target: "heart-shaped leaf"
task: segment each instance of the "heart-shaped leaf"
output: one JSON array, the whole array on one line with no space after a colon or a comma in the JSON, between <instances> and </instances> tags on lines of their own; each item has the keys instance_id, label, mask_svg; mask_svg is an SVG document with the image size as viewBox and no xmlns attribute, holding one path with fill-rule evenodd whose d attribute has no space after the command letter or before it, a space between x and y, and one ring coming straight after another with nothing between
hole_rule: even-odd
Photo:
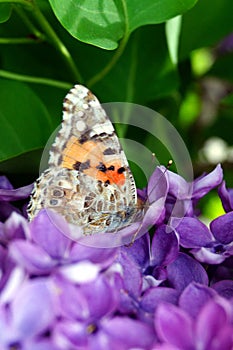
<instances>
[{"instance_id":1,"label":"heart-shaped leaf","mask_svg":"<svg viewBox=\"0 0 233 350\"><path fill-rule=\"evenodd\" d=\"M54 12L58 19L70 34L81 41L109 50L113 50L118 46L118 42L124 35L128 37L136 28L149 24L154 24L161 23L173 17L185 12L195 4L197 0L185 0L181 1L163 0L146 0L142 1L134 0L124 0L120 1L111 0L105 1L87 0L83 1L79 0L49 0Z\"/></svg>"}]
</instances>

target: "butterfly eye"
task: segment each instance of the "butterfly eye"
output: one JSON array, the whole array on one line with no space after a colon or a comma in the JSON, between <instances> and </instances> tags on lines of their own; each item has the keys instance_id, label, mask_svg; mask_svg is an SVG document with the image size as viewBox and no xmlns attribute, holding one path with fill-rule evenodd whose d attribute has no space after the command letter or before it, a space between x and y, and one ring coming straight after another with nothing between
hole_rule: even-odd
<instances>
[{"instance_id":1,"label":"butterfly eye","mask_svg":"<svg viewBox=\"0 0 233 350\"><path fill-rule=\"evenodd\" d=\"M56 189L52 191L52 196L59 198L64 196L64 191L63 191L59 189Z\"/></svg>"},{"instance_id":2,"label":"butterfly eye","mask_svg":"<svg viewBox=\"0 0 233 350\"><path fill-rule=\"evenodd\" d=\"M56 206L58 204L58 200L54 199L51 199L50 202L49 202L51 206Z\"/></svg>"}]
</instances>

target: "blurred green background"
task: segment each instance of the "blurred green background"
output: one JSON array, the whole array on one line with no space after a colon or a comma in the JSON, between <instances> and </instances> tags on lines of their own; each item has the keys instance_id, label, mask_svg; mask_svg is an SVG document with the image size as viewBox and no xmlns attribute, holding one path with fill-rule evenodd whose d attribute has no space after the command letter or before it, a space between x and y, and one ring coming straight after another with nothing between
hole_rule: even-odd
<instances>
[{"instance_id":1,"label":"blurred green background","mask_svg":"<svg viewBox=\"0 0 233 350\"><path fill-rule=\"evenodd\" d=\"M8 176L15 186L25 185L35 180L38 175L39 164L42 151L47 139L61 121L62 100L74 83L81 83L89 87L101 102L127 101L150 107L165 116L179 132L189 150L192 160L195 177L214 168L221 161L228 187L233 187L233 47L233 2L229 0L185 0L180 3L173 0L143 0L139 2L135 0L111 0L107 1L87 0L50 0L30 1L26 0L0 1L0 157L0 173ZM171 156L151 135L128 128L123 134L129 138L136 138L157 155L159 163L166 164ZM207 216L211 218L222 210L215 193L211 193L203 205ZM145 179L135 164L131 165L139 188L145 186ZM118 124L117 130L121 133L121 128Z\"/></svg>"}]
</instances>

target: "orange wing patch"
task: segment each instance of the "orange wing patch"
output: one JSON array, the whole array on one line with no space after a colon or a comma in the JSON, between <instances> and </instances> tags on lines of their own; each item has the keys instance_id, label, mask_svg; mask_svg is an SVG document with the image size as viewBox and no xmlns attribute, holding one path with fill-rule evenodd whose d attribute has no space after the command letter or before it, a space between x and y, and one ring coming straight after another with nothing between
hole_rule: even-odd
<instances>
[{"instance_id":1,"label":"orange wing patch","mask_svg":"<svg viewBox=\"0 0 233 350\"><path fill-rule=\"evenodd\" d=\"M73 170L79 170L88 175L107 184L111 184L114 183L118 185L123 185L125 182L125 177L124 173L126 169L118 162L105 163L102 156L105 149L101 143L96 143L93 141L86 141L85 143L81 144L78 139L74 136L72 136L66 145L62 153L62 158L61 167Z\"/></svg>"}]
</instances>

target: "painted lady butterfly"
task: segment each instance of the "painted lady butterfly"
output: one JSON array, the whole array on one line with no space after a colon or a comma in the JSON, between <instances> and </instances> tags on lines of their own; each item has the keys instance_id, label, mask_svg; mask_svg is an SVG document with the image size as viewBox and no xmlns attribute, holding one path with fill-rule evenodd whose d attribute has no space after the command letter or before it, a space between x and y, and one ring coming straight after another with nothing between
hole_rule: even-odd
<instances>
[{"instance_id":1,"label":"painted lady butterfly","mask_svg":"<svg viewBox=\"0 0 233 350\"><path fill-rule=\"evenodd\" d=\"M65 97L63 105L63 119L62 126L50 150L49 165L48 169L44 171L36 183L33 191L28 209L28 214L30 221L43 208L52 209L61 214L68 222L82 227L84 235L100 232L114 232L138 220L142 214L142 206L137 197L135 182L131 172L124 152L115 133L113 126L97 99L85 86L75 85Z\"/></svg>"}]
</instances>

